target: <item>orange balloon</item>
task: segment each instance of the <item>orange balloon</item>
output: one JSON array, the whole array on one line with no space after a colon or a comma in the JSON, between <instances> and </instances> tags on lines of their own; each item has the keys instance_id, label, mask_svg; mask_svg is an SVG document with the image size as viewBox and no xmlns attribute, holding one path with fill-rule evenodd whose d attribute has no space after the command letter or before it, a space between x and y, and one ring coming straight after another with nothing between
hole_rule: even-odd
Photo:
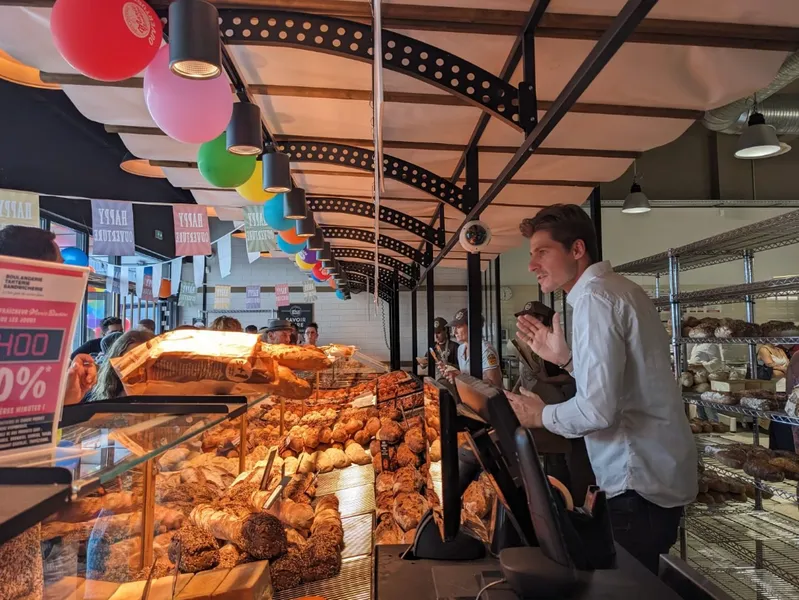
<instances>
[{"instance_id":1,"label":"orange balloon","mask_svg":"<svg viewBox=\"0 0 799 600\"><path fill-rule=\"evenodd\" d=\"M337 286L334 279L331 277L332 278L328 279L329 286L333 289L337 289Z\"/></svg>"},{"instance_id":2,"label":"orange balloon","mask_svg":"<svg viewBox=\"0 0 799 600\"><path fill-rule=\"evenodd\" d=\"M296 234L295 228L291 228L286 230L280 231L278 232L278 236L286 242L293 245L304 243L307 241L307 238L301 237Z\"/></svg>"}]
</instances>

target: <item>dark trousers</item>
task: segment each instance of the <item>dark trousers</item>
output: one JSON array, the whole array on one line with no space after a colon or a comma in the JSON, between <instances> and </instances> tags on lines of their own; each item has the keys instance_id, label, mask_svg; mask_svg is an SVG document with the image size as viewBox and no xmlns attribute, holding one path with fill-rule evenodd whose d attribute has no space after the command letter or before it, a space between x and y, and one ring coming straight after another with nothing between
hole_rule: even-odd
<instances>
[{"instance_id":1,"label":"dark trousers","mask_svg":"<svg viewBox=\"0 0 799 600\"><path fill-rule=\"evenodd\" d=\"M659 554L667 554L677 539L680 520L684 507L663 508L645 499L634 491L628 491L608 500L611 521L615 541L653 573L658 574Z\"/></svg>"}]
</instances>

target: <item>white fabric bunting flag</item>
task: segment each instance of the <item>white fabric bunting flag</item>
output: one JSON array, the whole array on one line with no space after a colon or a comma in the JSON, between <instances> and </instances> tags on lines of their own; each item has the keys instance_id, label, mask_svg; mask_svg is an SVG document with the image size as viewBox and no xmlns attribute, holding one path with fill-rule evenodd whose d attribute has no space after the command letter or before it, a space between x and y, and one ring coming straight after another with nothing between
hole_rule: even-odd
<instances>
[{"instance_id":1,"label":"white fabric bunting flag","mask_svg":"<svg viewBox=\"0 0 799 600\"><path fill-rule=\"evenodd\" d=\"M163 263L156 263L152 265L152 291L153 297L157 300L160 294L162 276L163 272Z\"/></svg>"},{"instance_id":2,"label":"white fabric bunting flag","mask_svg":"<svg viewBox=\"0 0 799 600\"><path fill-rule=\"evenodd\" d=\"M247 252L248 260L250 264L251 264L257 260L260 256L260 252Z\"/></svg>"},{"instance_id":3,"label":"white fabric bunting flag","mask_svg":"<svg viewBox=\"0 0 799 600\"><path fill-rule=\"evenodd\" d=\"M144 282L144 267L140 266L135 268L135 275L136 293L137 297L141 298L143 294Z\"/></svg>"},{"instance_id":4,"label":"white fabric bunting flag","mask_svg":"<svg viewBox=\"0 0 799 600\"><path fill-rule=\"evenodd\" d=\"M195 286L198 290L202 286L204 282L205 268L206 259L205 255L195 255L193 258L193 262L194 280Z\"/></svg>"},{"instance_id":5,"label":"white fabric bunting flag","mask_svg":"<svg viewBox=\"0 0 799 600\"><path fill-rule=\"evenodd\" d=\"M182 257L178 257L170 261L171 295L178 295L182 272Z\"/></svg>"},{"instance_id":6,"label":"white fabric bunting flag","mask_svg":"<svg viewBox=\"0 0 799 600\"><path fill-rule=\"evenodd\" d=\"M219 261L220 273L221 278L223 279L230 275L231 271L231 235L225 235L217 241L217 249Z\"/></svg>"},{"instance_id":7,"label":"white fabric bunting flag","mask_svg":"<svg viewBox=\"0 0 799 600\"><path fill-rule=\"evenodd\" d=\"M122 296L127 296L130 294L129 287L129 267L122 265L120 273L120 288Z\"/></svg>"}]
</instances>

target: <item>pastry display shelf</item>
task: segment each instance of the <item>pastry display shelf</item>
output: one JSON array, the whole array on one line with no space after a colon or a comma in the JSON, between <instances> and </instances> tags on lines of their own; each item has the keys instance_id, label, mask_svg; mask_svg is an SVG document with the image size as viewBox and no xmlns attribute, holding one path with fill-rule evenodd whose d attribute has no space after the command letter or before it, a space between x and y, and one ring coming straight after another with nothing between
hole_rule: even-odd
<instances>
[{"instance_id":1,"label":"pastry display shelf","mask_svg":"<svg viewBox=\"0 0 799 600\"><path fill-rule=\"evenodd\" d=\"M743 470L725 466L705 451L705 446L713 444L720 445L731 443L730 441L720 437L711 437L696 435L697 448L701 456L702 462L706 470L712 471L744 483L751 484L763 491L768 492L779 498L795 503L799 501L797 494L797 481L785 480L781 482L770 482L761 480L747 474Z\"/></svg>"},{"instance_id":2,"label":"pastry display shelf","mask_svg":"<svg viewBox=\"0 0 799 600\"><path fill-rule=\"evenodd\" d=\"M792 276L761 281L679 293L672 298L667 295L653 298L653 301L658 308L667 308L671 301L677 301L683 308L701 306L709 304L713 305L743 302L746 296L752 299L772 298L786 296L799 295L799 276Z\"/></svg>"},{"instance_id":3,"label":"pastry display shelf","mask_svg":"<svg viewBox=\"0 0 799 600\"><path fill-rule=\"evenodd\" d=\"M799 336L787 336L783 337L778 336L774 337L759 337L715 338L694 338L686 337L678 338L678 343L683 344L711 343L714 344L764 344L789 345L799 344Z\"/></svg>"},{"instance_id":4,"label":"pastry display shelf","mask_svg":"<svg viewBox=\"0 0 799 600\"><path fill-rule=\"evenodd\" d=\"M746 416L765 419L794 426L799 426L799 417L792 417L781 411L768 411L758 410L738 405L730 405L706 401L700 398L700 394L696 393L687 392L683 394L683 399L686 404L690 404L712 408L720 413Z\"/></svg>"},{"instance_id":5,"label":"pastry display shelf","mask_svg":"<svg viewBox=\"0 0 799 600\"><path fill-rule=\"evenodd\" d=\"M626 263L615 268L616 273L631 275L650 275L654 276L669 273L669 260L671 256L679 257L680 270L688 270L743 259L745 251L759 252L799 243L799 211L794 211L755 223L644 258Z\"/></svg>"},{"instance_id":6,"label":"pastry display shelf","mask_svg":"<svg viewBox=\"0 0 799 600\"><path fill-rule=\"evenodd\" d=\"M236 418L245 413L247 409L263 401L265 396L246 403L230 404L225 412L194 413L190 415L178 415L169 413L169 405L164 405L163 412L151 413L125 412L98 412L85 422L65 427L61 430L59 446L56 450L15 457L0 466L13 467L64 467L72 473L71 493L77 497L84 496L101 486L108 484L124 473L157 457L165 452L194 438L225 421ZM224 405L224 397L218 397L219 403Z\"/></svg>"}]
</instances>

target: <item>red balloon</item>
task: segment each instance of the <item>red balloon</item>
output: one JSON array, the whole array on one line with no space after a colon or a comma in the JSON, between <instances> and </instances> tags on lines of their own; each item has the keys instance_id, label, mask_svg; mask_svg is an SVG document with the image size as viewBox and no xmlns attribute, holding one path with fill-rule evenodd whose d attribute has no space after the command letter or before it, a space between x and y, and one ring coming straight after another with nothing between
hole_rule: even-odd
<instances>
[{"instance_id":1,"label":"red balloon","mask_svg":"<svg viewBox=\"0 0 799 600\"><path fill-rule=\"evenodd\" d=\"M312 272L313 276L317 278L320 281L327 281L331 276L327 274L322 271L322 262L317 262L314 266L311 272Z\"/></svg>"},{"instance_id":2,"label":"red balloon","mask_svg":"<svg viewBox=\"0 0 799 600\"><path fill-rule=\"evenodd\" d=\"M103 81L118 81L134 77L147 67L156 55L162 40L162 23L153 9L144 0L57 0L52 10L50 22L51 33L56 47L64 59L73 67L88 77Z\"/></svg>"}]
</instances>

